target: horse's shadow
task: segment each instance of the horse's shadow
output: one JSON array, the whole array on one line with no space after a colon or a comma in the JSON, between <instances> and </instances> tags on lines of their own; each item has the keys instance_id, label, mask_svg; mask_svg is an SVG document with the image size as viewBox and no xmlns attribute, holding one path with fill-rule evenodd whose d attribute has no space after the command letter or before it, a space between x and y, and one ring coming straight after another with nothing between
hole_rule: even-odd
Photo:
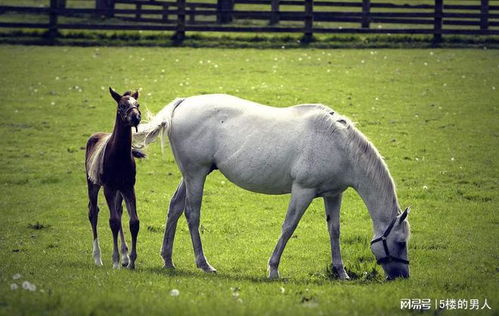
<instances>
[{"instance_id":1,"label":"horse's shadow","mask_svg":"<svg viewBox=\"0 0 499 316\"><path fill-rule=\"evenodd\" d=\"M319 273L316 273L308 278L297 279L292 277L286 279L286 277L274 280L269 279L266 275L258 276L233 272L229 271L225 271L214 273L205 273L201 271L185 270L181 268L171 269L167 269L159 265L155 266L144 266L139 265L136 269L132 270L122 267L118 271L133 273L153 275L155 276L173 278L177 277L184 278L198 278L200 277L231 281L245 281L257 284L283 284L306 285L318 285L318 286L330 284L330 285L339 284L378 284L382 282L380 278L365 279L352 272L349 273L351 278L350 280L341 280L336 277L337 276ZM88 270L94 269L96 270L107 270L112 269L111 265L99 267L90 262L75 261L67 264L74 268Z\"/></svg>"},{"instance_id":2,"label":"horse's shadow","mask_svg":"<svg viewBox=\"0 0 499 316\"><path fill-rule=\"evenodd\" d=\"M159 266L157 267L147 267L140 270L155 275L169 277L206 277L224 280L237 281L247 281L252 283L265 284L284 284L307 285L345 284L376 284L382 281L378 279L369 279L367 280L357 276L353 276L350 280L341 280L334 276L325 275L318 277L317 276L303 279L289 278L282 278L274 280L270 279L265 275L260 276L240 274L240 273L229 272L205 273L201 271L196 271L177 269L167 269Z\"/></svg>"}]
</instances>

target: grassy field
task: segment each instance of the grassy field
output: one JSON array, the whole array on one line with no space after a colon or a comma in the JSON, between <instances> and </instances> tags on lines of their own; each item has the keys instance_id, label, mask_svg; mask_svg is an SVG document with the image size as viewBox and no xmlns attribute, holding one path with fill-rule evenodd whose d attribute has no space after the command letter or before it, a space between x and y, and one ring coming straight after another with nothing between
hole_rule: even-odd
<instances>
[{"instance_id":1,"label":"grassy field","mask_svg":"<svg viewBox=\"0 0 499 316\"><path fill-rule=\"evenodd\" d=\"M0 232L0 315L107 315L111 314L204 315L236 314L257 315L323 315L409 314L399 309L401 298L431 298L433 314L437 314L435 299L480 299L480 308L486 298L492 310L472 311L446 311L442 314L497 314L499 305L498 191L499 101L499 50L384 50L258 49L128 48L0 46L1 140L0 176L2 225ZM401 207L411 205L412 238L410 242L411 279L386 283L368 247L372 234L370 217L360 198L350 189L345 195L341 214L343 258L353 280L344 283L331 277L329 270L330 254L322 201L316 200L306 213L284 253L280 269L283 280L272 282L266 280L266 263L277 240L289 196L265 196L241 190L215 171L208 179L203 203L201 231L207 257L219 274L209 276L196 269L185 217L180 220L174 251L177 272L164 272L159 254L167 205L181 177L168 147L163 157L157 143L148 148L149 158L138 163L136 192L141 223L136 271L111 269L111 234L108 225L108 211L101 195L100 235L104 267L94 267L91 255L92 236L87 217L86 185L83 165L85 141L93 131L111 131L116 107L106 89L109 85L120 91L140 88L142 105L155 113L175 97L224 92L274 106L288 106L300 103L325 103L352 119L381 151L397 184ZM25 280L36 286L36 291L21 289ZM169 294L174 288L180 293L177 297Z\"/></svg>"}]
</instances>

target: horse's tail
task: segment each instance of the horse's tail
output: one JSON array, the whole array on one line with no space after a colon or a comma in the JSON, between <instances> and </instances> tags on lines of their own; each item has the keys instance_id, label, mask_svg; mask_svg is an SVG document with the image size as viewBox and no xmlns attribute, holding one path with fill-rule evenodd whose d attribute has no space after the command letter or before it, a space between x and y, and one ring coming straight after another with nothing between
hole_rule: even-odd
<instances>
[{"instance_id":1,"label":"horse's tail","mask_svg":"<svg viewBox=\"0 0 499 316\"><path fill-rule=\"evenodd\" d=\"M155 115L146 123L142 123L138 125L138 132L132 133L133 141L133 146L136 148L142 148L146 146L155 140L159 135L161 138L161 147L163 151L165 137L168 133L170 129L172 116L175 109L185 98L177 98L169 104L163 108L160 112Z\"/></svg>"}]
</instances>

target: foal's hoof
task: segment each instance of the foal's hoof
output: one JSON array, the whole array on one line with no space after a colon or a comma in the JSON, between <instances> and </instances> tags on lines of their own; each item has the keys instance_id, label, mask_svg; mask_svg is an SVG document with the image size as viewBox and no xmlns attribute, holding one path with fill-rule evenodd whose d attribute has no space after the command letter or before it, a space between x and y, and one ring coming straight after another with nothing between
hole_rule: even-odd
<instances>
[{"instance_id":1,"label":"foal's hoof","mask_svg":"<svg viewBox=\"0 0 499 316\"><path fill-rule=\"evenodd\" d=\"M120 266L119 262L114 262L113 265L113 269L119 269L120 267Z\"/></svg>"},{"instance_id":2,"label":"foal's hoof","mask_svg":"<svg viewBox=\"0 0 499 316\"><path fill-rule=\"evenodd\" d=\"M103 263L101 259L99 258L95 258L94 261L96 266L103 266Z\"/></svg>"},{"instance_id":3,"label":"foal's hoof","mask_svg":"<svg viewBox=\"0 0 499 316\"><path fill-rule=\"evenodd\" d=\"M127 265L127 269L132 270L136 269L135 268L135 264L131 262Z\"/></svg>"},{"instance_id":4,"label":"foal's hoof","mask_svg":"<svg viewBox=\"0 0 499 316\"><path fill-rule=\"evenodd\" d=\"M122 266L124 267L128 267L128 266L130 262L130 260L127 254L126 256L122 256Z\"/></svg>"}]
</instances>

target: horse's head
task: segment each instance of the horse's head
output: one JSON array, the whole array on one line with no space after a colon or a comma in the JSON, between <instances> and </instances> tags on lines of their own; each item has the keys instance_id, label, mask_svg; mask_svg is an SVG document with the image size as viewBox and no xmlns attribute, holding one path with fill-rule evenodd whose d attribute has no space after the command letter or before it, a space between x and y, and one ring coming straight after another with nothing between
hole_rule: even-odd
<instances>
[{"instance_id":1,"label":"horse's head","mask_svg":"<svg viewBox=\"0 0 499 316\"><path fill-rule=\"evenodd\" d=\"M389 281L399 277L405 278L409 278L409 264L407 246L410 233L410 227L406 218L411 209L407 208L404 212L396 217L386 229L382 236L376 238L371 241L371 249L377 260L377 263L381 265Z\"/></svg>"},{"instance_id":2,"label":"horse's head","mask_svg":"<svg viewBox=\"0 0 499 316\"><path fill-rule=\"evenodd\" d=\"M141 120L141 113L139 109L139 105L138 100L139 95L138 91L133 93L128 91L121 95L115 91L110 87L109 90L111 95L116 102L118 106L117 111L120 116L122 121L126 124L131 127L135 127L136 129Z\"/></svg>"}]
</instances>

